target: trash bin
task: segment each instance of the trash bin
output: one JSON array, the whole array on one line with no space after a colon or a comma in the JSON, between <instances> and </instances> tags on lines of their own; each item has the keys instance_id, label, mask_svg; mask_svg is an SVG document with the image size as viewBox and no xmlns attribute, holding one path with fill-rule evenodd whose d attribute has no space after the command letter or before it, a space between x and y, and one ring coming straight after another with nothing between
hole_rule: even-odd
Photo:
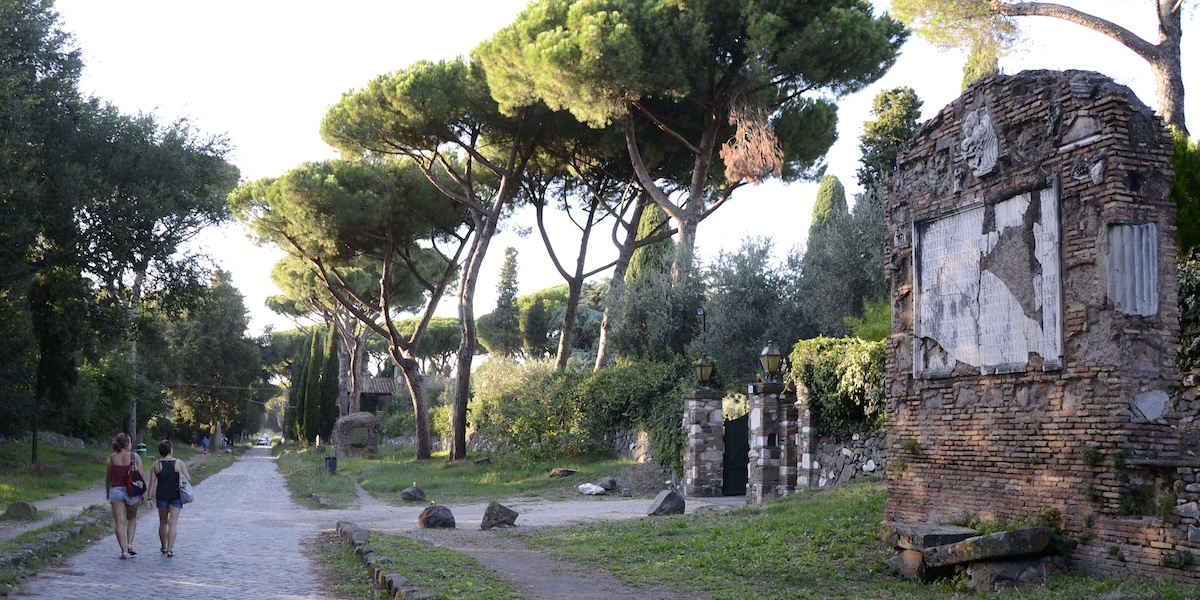
<instances>
[{"instance_id":1,"label":"trash bin","mask_svg":"<svg viewBox=\"0 0 1200 600\"><path fill-rule=\"evenodd\" d=\"M143 459L147 457L147 448L145 442L139 442L136 448L137 454Z\"/></svg>"},{"instance_id":2,"label":"trash bin","mask_svg":"<svg viewBox=\"0 0 1200 600\"><path fill-rule=\"evenodd\" d=\"M327 473L331 475L337 475L337 460L336 456L333 457L326 457L325 462Z\"/></svg>"}]
</instances>

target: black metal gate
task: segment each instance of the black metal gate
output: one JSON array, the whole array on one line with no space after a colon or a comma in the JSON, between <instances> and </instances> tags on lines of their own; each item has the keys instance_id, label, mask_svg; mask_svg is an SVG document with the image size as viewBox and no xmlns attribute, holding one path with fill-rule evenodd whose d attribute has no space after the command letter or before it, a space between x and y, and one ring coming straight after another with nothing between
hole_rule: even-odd
<instances>
[{"instance_id":1,"label":"black metal gate","mask_svg":"<svg viewBox=\"0 0 1200 600\"><path fill-rule=\"evenodd\" d=\"M723 479L722 490L723 494L729 496L742 495L746 493L748 482L748 462L749 446L748 415L724 421L724 438L725 450L723 464Z\"/></svg>"}]
</instances>

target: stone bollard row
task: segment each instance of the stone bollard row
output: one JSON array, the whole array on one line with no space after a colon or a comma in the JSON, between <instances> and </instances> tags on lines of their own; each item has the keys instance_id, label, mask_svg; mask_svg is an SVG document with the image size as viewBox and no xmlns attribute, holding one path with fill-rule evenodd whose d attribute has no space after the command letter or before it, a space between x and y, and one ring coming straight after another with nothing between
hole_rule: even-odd
<instances>
[{"instance_id":1,"label":"stone bollard row","mask_svg":"<svg viewBox=\"0 0 1200 600\"><path fill-rule=\"evenodd\" d=\"M366 529L349 522L339 521L336 526L338 535L352 550L354 554L360 557L372 574L372 578L386 595L384 597L396 600L434 600L440 598L439 594L419 589L407 578L391 570L392 560L376 554L369 544L371 533Z\"/></svg>"}]
</instances>

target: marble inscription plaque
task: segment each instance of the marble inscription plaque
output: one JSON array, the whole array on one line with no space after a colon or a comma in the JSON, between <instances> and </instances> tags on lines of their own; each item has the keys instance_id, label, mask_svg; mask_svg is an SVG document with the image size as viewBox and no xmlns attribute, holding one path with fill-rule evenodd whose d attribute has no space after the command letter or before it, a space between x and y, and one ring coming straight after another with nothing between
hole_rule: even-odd
<instances>
[{"instance_id":1,"label":"marble inscription plaque","mask_svg":"<svg viewBox=\"0 0 1200 600\"><path fill-rule=\"evenodd\" d=\"M1024 370L1033 355L1041 356L1043 368L1052 369L1061 367L1061 314L1060 235L1057 184L1035 192L1021 194L989 206L979 201L947 215L914 224L915 262L914 376L935 377L949 376L959 362L978 369L983 374Z\"/></svg>"}]
</instances>

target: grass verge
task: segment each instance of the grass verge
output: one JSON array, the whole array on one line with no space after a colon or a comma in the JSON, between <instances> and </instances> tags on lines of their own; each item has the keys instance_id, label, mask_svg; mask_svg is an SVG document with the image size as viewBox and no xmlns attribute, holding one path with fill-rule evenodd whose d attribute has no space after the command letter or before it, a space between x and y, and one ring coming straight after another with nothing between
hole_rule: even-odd
<instances>
[{"instance_id":1,"label":"grass verge","mask_svg":"<svg viewBox=\"0 0 1200 600\"><path fill-rule=\"evenodd\" d=\"M367 567L339 538L335 532L323 532L305 543L305 551L310 558L324 590L329 593L329 600L355 599L372 600L383 597L383 592L377 588Z\"/></svg>"},{"instance_id":2,"label":"grass verge","mask_svg":"<svg viewBox=\"0 0 1200 600\"><path fill-rule=\"evenodd\" d=\"M39 447L39 462L34 466L30 461L30 444L0 446L0 507L16 501L36 502L60 495L90 488L103 480L105 458L112 451L108 448L90 447L81 449L42 443Z\"/></svg>"},{"instance_id":3,"label":"grass verge","mask_svg":"<svg viewBox=\"0 0 1200 600\"><path fill-rule=\"evenodd\" d=\"M15 565L7 562L0 566L0 595L7 595L8 590L44 568L80 551L96 540L112 533L113 524L111 510L106 506L88 507L79 517L56 522L46 527L24 533L6 542L0 542L0 556L10 556L16 554L25 554L24 558Z\"/></svg>"},{"instance_id":4,"label":"grass verge","mask_svg":"<svg viewBox=\"0 0 1200 600\"><path fill-rule=\"evenodd\" d=\"M543 530L523 536L529 546L566 560L606 569L630 585L664 584L682 591L692 591L719 599L828 598L889 599L964 598L953 579L938 586L899 581L887 574L885 562L893 553L877 536L887 490L882 482L874 482L799 494L759 507L746 507L731 511L601 523ZM972 597L995 599L1093 599L1110 593L1124 599L1184 599L1200 597L1200 587L1133 578L1056 577L1043 585Z\"/></svg>"},{"instance_id":5,"label":"grass verge","mask_svg":"<svg viewBox=\"0 0 1200 600\"><path fill-rule=\"evenodd\" d=\"M511 498L530 497L547 500L579 497L576 486L616 472L634 463L603 456L579 456L549 461L529 461L513 455L490 456L490 464L476 465L473 460L448 462L448 453L437 451L432 459L417 461L412 449L386 449L376 458L340 458L339 471L357 477L363 488L380 500L392 504L403 504L400 492L415 482L425 492L427 499L444 504ZM554 467L577 471L573 476L551 479L548 474Z\"/></svg>"},{"instance_id":6,"label":"grass verge","mask_svg":"<svg viewBox=\"0 0 1200 600\"><path fill-rule=\"evenodd\" d=\"M328 456L294 443L273 447L279 459L279 465L297 502L309 507L317 507L313 494L325 495L332 507L344 508L355 502L357 497L350 477L357 478L362 487L378 500L395 505L404 504L399 492L415 483L424 490L427 500L448 504L521 497L533 497L544 500L575 498L579 496L577 485L610 475L633 463L606 457L588 456L541 462L526 461L514 456L494 456L490 464L476 465L470 460L449 462L445 452L435 453L433 459L417 461L413 449L381 449L380 456L372 458L338 458L338 475L328 475L324 459ZM556 467L578 471L573 476L550 479L548 473Z\"/></svg>"},{"instance_id":7,"label":"grass verge","mask_svg":"<svg viewBox=\"0 0 1200 600\"><path fill-rule=\"evenodd\" d=\"M453 598L459 600L519 600L523 598L512 585L490 569L479 565L471 556L402 536L395 536L372 534L369 544L377 555L390 558L394 561L390 569L406 577L420 590L439 594L443 598Z\"/></svg>"}]
</instances>

